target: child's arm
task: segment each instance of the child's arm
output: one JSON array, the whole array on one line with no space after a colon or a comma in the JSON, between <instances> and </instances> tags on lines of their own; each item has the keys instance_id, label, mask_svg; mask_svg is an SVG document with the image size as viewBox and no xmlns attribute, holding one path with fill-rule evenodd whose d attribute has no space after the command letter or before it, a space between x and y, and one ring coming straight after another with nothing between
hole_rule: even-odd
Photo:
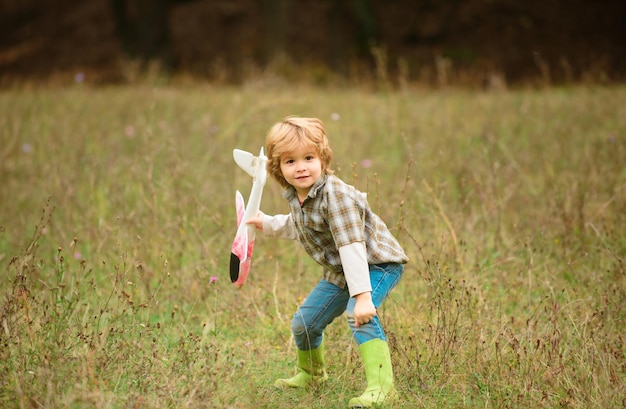
<instances>
[{"instance_id":1,"label":"child's arm","mask_svg":"<svg viewBox=\"0 0 626 409\"><path fill-rule=\"evenodd\" d=\"M344 273L350 294L356 301L354 312L355 326L367 323L376 315L376 309L372 301L371 294L371 284L367 259L366 247L364 242L353 242L353 243L340 247L339 251Z\"/></svg>"},{"instance_id":2,"label":"child's arm","mask_svg":"<svg viewBox=\"0 0 626 409\"><path fill-rule=\"evenodd\" d=\"M248 224L252 224L259 230L263 232L265 236L289 239L296 239L297 237L296 230L290 214L286 215L278 215L270 216L260 212L257 216L250 218L245 222Z\"/></svg>"}]
</instances>

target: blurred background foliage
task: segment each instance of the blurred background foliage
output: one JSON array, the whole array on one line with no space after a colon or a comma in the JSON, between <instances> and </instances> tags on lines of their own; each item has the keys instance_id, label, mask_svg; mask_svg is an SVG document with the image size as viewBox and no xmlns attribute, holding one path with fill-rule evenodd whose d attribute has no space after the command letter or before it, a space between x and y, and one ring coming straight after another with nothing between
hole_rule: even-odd
<instances>
[{"instance_id":1,"label":"blurred background foliage","mask_svg":"<svg viewBox=\"0 0 626 409\"><path fill-rule=\"evenodd\" d=\"M489 87L523 83L546 84L581 82L605 83L625 80L626 50L622 45L626 34L626 8L622 2L607 1L471 0L390 0L386 1L364 0L57 0L43 2L32 0L0 0L0 85L55 79L111 83L132 81L140 73L155 70L169 78L175 75L232 84L249 81L268 71L285 81L307 81L321 85L349 81L357 84L383 72L392 74L393 83L416 82L435 85L456 84Z\"/></svg>"}]
</instances>

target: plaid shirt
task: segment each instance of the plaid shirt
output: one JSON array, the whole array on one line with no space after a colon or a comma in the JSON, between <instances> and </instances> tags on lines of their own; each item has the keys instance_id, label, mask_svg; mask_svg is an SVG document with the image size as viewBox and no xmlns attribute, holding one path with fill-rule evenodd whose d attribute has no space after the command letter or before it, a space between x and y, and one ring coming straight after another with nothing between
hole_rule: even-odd
<instances>
[{"instance_id":1,"label":"plaid shirt","mask_svg":"<svg viewBox=\"0 0 626 409\"><path fill-rule=\"evenodd\" d=\"M290 214L293 225L284 227L291 229L295 228L295 236L313 259L324 268L324 279L343 288L347 288L338 248L356 242L365 242L368 264L397 263L406 263L409 259L384 222L370 208L365 195L333 175L323 175L320 179L313 185L305 201L300 205L295 189L290 186L283 195L289 202L291 212Z\"/></svg>"}]
</instances>

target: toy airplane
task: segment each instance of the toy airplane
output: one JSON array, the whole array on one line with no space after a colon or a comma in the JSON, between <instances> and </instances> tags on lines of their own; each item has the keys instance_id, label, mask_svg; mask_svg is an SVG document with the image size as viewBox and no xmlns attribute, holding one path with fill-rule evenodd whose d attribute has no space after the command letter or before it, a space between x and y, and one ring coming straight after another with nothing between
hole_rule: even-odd
<instances>
[{"instance_id":1,"label":"toy airplane","mask_svg":"<svg viewBox=\"0 0 626 409\"><path fill-rule=\"evenodd\" d=\"M266 180L266 168L267 158L265 155L262 147L258 156L255 156L251 153L237 149L233 150L234 161L253 178L253 183L247 207L245 205L243 197L239 191L236 192L236 206L238 229L232 246L230 262L230 274L231 282L236 286L240 288L244 285L249 272L253 250L256 229L254 225L247 225L246 222L249 218L256 216L259 212L262 193Z\"/></svg>"}]
</instances>

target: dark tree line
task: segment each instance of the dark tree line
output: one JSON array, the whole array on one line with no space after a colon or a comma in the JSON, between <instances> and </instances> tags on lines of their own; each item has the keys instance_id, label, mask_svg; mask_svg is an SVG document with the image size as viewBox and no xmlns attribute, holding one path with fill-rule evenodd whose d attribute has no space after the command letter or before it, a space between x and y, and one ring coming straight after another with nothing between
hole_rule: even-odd
<instances>
[{"instance_id":1,"label":"dark tree line","mask_svg":"<svg viewBox=\"0 0 626 409\"><path fill-rule=\"evenodd\" d=\"M116 31L126 54L145 63L157 60L162 66L171 68L174 64L169 17L173 7L200 0L108 0L115 20ZM330 51L332 64L336 67L346 47L353 46L358 50L358 54L362 56L368 55L371 47L379 41L379 33L374 9L370 0L324 0L330 3L331 11L329 25L330 35L334 40ZM261 4L265 23L265 60L271 60L273 56L285 52L288 33L287 30L290 13L298 12L298 0L261 0ZM355 27L354 44L349 45L343 44L342 27L345 23L345 14L351 15Z\"/></svg>"},{"instance_id":2,"label":"dark tree line","mask_svg":"<svg viewBox=\"0 0 626 409\"><path fill-rule=\"evenodd\" d=\"M382 56L390 71L403 67L410 77L432 81L439 68L453 67L456 72L468 74L498 72L511 82L538 75L554 80L582 78L588 72L618 80L626 80L626 49L623 45L626 34L626 4L608 0L328 0L0 0L0 81L10 81L10 77L46 75L51 72L91 70L114 80L121 77L119 61L126 61L122 53L133 61L157 62L162 69L179 70L210 78L219 71L235 82L245 76L249 67L258 68L274 62L280 67L283 55L294 65L284 64L285 69L313 66L323 77L328 72L373 74L374 61Z\"/></svg>"},{"instance_id":3,"label":"dark tree line","mask_svg":"<svg viewBox=\"0 0 626 409\"><path fill-rule=\"evenodd\" d=\"M163 67L171 67L172 59L171 38L169 24L169 14L172 7L177 4L188 2L194 0L109 0L115 21L117 34L121 41L125 52L130 56L145 62L156 60L160 62Z\"/></svg>"}]
</instances>

